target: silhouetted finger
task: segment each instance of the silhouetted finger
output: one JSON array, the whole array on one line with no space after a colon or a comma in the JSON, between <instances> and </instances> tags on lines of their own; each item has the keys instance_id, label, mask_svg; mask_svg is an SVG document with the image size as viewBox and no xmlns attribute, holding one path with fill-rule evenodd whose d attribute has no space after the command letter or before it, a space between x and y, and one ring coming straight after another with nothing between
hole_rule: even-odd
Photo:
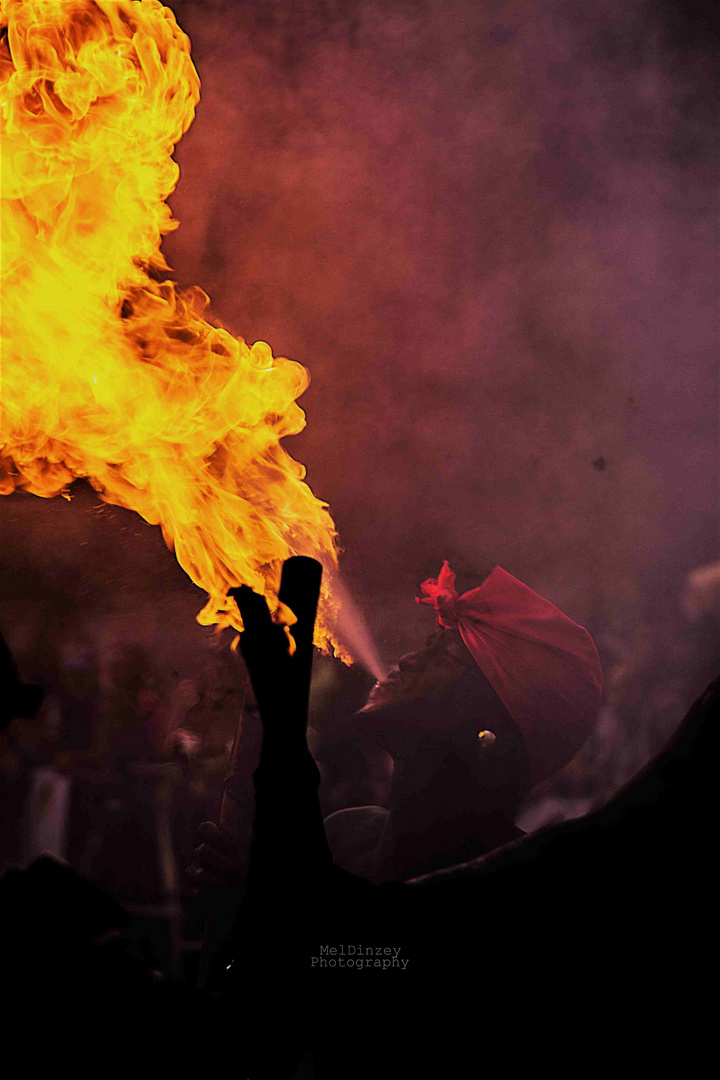
<instances>
[{"instance_id":1,"label":"silhouetted finger","mask_svg":"<svg viewBox=\"0 0 720 1080\"><path fill-rule=\"evenodd\" d=\"M295 640L298 652L298 659L303 663L308 663L312 647L315 622L322 576L322 566L317 560L303 556L295 556L286 560L283 566L279 595L279 599L292 610L298 621L291 628L291 632Z\"/></svg>"},{"instance_id":2,"label":"silhouetted finger","mask_svg":"<svg viewBox=\"0 0 720 1080\"><path fill-rule=\"evenodd\" d=\"M268 607L264 597L250 589L247 585L229 589L228 595L235 599L243 621L245 631L253 635L267 636L273 631L273 625Z\"/></svg>"}]
</instances>

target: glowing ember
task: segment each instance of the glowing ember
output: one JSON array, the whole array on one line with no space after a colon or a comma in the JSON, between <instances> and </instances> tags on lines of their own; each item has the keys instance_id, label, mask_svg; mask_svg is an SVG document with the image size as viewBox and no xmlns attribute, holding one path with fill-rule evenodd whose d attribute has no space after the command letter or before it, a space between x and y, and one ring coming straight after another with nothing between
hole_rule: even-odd
<instances>
[{"instance_id":1,"label":"glowing ember","mask_svg":"<svg viewBox=\"0 0 720 1080\"><path fill-rule=\"evenodd\" d=\"M307 388L308 376L302 365L274 356L264 341L251 346L204 318L208 298L198 289L180 293L165 276L168 267L159 250L162 236L177 226L165 202L180 174L171 154L193 119L200 84L190 56L190 41L160 0L0 0L0 99L2 103L2 277L3 305L0 434L0 493L22 489L47 497L65 493L75 477L86 477L107 502L131 508L160 528L183 568L210 595L198 621L242 628L237 607L225 597L229 587L243 583L265 593L274 608L281 561L291 554L313 554L330 570L336 565L335 528L326 507L303 481L305 469L281 448L281 437L301 431L306 420L295 399ZM332 607L326 590L318 619L317 644L332 642Z\"/></svg>"}]
</instances>

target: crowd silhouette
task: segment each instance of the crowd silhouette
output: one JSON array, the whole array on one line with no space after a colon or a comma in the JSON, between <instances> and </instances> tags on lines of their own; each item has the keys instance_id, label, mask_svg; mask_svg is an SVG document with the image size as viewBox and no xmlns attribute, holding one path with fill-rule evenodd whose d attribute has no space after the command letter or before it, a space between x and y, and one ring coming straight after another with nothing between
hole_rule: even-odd
<instances>
[{"instance_id":1,"label":"crowd silhouette","mask_svg":"<svg viewBox=\"0 0 720 1080\"><path fill-rule=\"evenodd\" d=\"M238 812L201 825L188 874L206 927L199 990L190 978L162 979L128 935L128 908L68 865L47 855L7 870L0 882L5 986L17 1004L58 1012L61 1005L78 1024L122 1036L123 1048L137 1055L160 1045L186 1067L192 1059L213 1068L221 1045L231 1048L235 1075L271 1079L305 1075L325 1078L502 1075L538 1066L558 1076L594 1075L595 1071L648 1073L675 1064L693 1076L707 1052L711 1003L704 980L713 973L715 890L715 769L720 680L712 682L656 757L603 804L585 816L524 835L512 822L532 783L533 756L518 723L453 627L443 627L399 669L404 691L390 708L359 711L354 731L378 758L395 764L386 770L387 802L328 810L318 793L322 775L308 743L308 708L320 566L311 559L293 558L285 563L279 597L298 617L290 632L274 621L264 599L245 587L233 591L245 625L239 645L254 695L238 738L224 799ZM5 731L21 732L41 708L42 690L22 683L5 644L0 653L0 717ZM188 753L187 736L170 739L176 757ZM453 718L451 728L426 723L429 714Z\"/></svg>"}]
</instances>

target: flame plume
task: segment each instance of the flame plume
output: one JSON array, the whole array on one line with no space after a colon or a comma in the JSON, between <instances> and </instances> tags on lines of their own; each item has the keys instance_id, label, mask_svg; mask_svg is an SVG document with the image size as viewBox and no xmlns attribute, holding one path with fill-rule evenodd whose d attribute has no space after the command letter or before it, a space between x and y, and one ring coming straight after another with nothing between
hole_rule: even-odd
<instances>
[{"instance_id":1,"label":"flame plume","mask_svg":"<svg viewBox=\"0 0 720 1080\"><path fill-rule=\"evenodd\" d=\"M75 478L85 477L107 502L132 509L160 528L182 567L210 596L197 620L241 629L240 615L226 590L242 582L265 594L274 608L282 560L292 554L313 555L331 572L336 565L335 529L328 510L304 482L305 469L280 446L282 437L301 431L306 419L295 401L308 385L308 374L300 364L275 356L263 341L251 346L205 318L208 297L199 289L182 292L166 276L168 267L160 251L161 237L178 226L165 202L180 176L172 150L193 120L200 83L190 56L190 41L160 0L0 0L0 100L2 104L2 269L3 308L0 380L0 494L21 488L45 498L63 493ZM318 621L317 644L333 643L333 608L326 587Z\"/></svg>"}]
</instances>

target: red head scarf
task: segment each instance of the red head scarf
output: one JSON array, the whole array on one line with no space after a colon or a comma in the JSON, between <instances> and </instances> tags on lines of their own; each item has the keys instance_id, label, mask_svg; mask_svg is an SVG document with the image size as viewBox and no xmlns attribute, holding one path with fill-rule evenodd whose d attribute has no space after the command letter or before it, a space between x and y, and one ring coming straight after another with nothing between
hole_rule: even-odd
<instances>
[{"instance_id":1,"label":"red head scarf","mask_svg":"<svg viewBox=\"0 0 720 1080\"><path fill-rule=\"evenodd\" d=\"M500 567L496 567L482 585L459 596L455 588L455 576L445 560L438 578L424 581L418 601L434 606L440 626L459 630L464 643L522 733L530 763L531 781L533 786L559 770L572 759L586 741L597 718L602 694L602 673L596 648L588 631Z\"/></svg>"}]
</instances>

